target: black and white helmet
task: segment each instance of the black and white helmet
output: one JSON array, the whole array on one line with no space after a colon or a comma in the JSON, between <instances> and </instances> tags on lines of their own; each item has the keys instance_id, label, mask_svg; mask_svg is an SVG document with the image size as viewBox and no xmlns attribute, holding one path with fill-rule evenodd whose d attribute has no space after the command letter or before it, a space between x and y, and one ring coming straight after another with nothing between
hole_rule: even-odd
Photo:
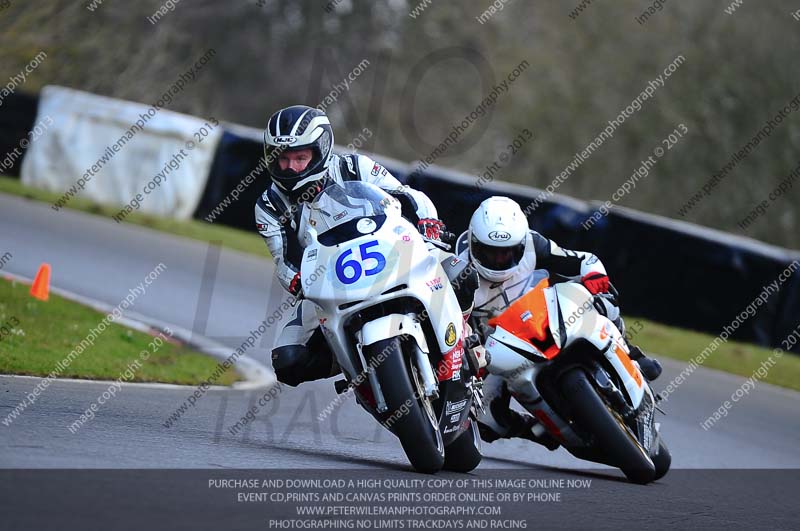
<instances>
[{"instance_id":1,"label":"black and white helmet","mask_svg":"<svg viewBox=\"0 0 800 531\"><path fill-rule=\"evenodd\" d=\"M264 147L268 173L278 188L288 196L296 196L304 192L317 181L324 179L333 153L333 132L328 117L320 110L302 105L296 105L280 110L271 116L264 134ZM312 159L303 171L297 172L291 169L281 170L279 163L280 153L296 150L311 149L313 153Z\"/></svg>"}]
</instances>

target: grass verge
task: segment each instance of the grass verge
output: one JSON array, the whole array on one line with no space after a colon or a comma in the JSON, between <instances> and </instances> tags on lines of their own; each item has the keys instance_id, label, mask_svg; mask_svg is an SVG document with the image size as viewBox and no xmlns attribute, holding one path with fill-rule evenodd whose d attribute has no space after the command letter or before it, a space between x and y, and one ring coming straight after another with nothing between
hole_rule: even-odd
<instances>
[{"instance_id":1,"label":"grass verge","mask_svg":"<svg viewBox=\"0 0 800 531\"><path fill-rule=\"evenodd\" d=\"M800 391L800 356L788 352L776 359L772 350L745 343L728 341L719 345L717 349L706 358L702 365L707 368L717 369L748 378L766 361L772 356L776 364L770 368L766 376L760 381ZM703 333L675 328L638 318L629 317L625 320L630 331L641 328L631 341L647 352L657 353L657 357L668 357L676 360L688 362L697 357L716 337ZM637 321L641 323L641 327L631 327Z\"/></svg>"},{"instance_id":2,"label":"grass verge","mask_svg":"<svg viewBox=\"0 0 800 531\"><path fill-rule=\"evenodd\" d=\"M97 327L104 318L104 314L52 294L46 303L28 296L29 285L0 279L0 373L21 375L46 376L56 369L57 365L70 355L72 360L59 376L69 378L117 380L130 366L133 377L124 381L155 382L196 385L209 378L215 371L218 360L172 343L164 342L160 347L152 344L154 338L146 334L112 323L98 335L93 343L76 356L71 354L82 341L86 340L90 330ZM240 378L234 371L229 369L215 383L219 385L229 385ZM149 356L138 369L135 360L140 360L141 351L148 351Z\"/></svg>"},{"instance_id":3,"label":"grass verge","mask_svg":"<svg viewBox=\"0 0 800 531\"><path fill-rule=\"evenodd\" d=\"M222 242L223 246L260 256L267 256L266 248L259 235L198 220L180 221L134 213L126 218L124 222L147 227L168 233L207 242ZM687 362L697 356L715 338L710 335L667 326L642 319L630 317L626 322L631 323L638 321L644 325L632 341L648 352L655 352L660 356ZM721 370L749 378L757 368L772 355L773 351L748 344L730 341L721 345L704 363L705 367ZM800 391L800 356L786 353L762 381ZM52 203L58 198L58 194L24 186L16 179L0 176L0 191L34 200ZM110 218L119 209L100 205L84 199L74 198L67 207L73 209Z\"/></svg>"}]
</instances>

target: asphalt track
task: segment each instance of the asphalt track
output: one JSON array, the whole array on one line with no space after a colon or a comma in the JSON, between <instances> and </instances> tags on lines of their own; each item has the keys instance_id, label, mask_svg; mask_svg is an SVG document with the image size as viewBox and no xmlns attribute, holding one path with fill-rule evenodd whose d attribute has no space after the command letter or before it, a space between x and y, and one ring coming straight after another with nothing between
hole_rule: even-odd
<instances>
[{"instance_id":1,"label":"asphalt track","mask_svg":"<svg viewBox=\"0 0 800 531\"><path fill-rule=\"evenodd\" d=\"M103 405L95 418L73 434L67 428L108 385L96 382L58 381L9 426L0 426L0 468L115 468L361 469L403 471L409 467L398 443L350 399L322 422L316 418L335 397L331 380L283 389L256 412L257 420L235 434L229 430L257 401L264 391L211 390L168 429L164 423L193 390L185 387L126 385L117 397ZM42 261L53 266L52 285L116 306L159 262L168 268L135 303L134 312L184 327L234 348L287 297L273 280L270 260L222 249L93 216L65 210L57 212L42 204L0 194L0 251L14 254L3 270L31 278ZM707 431L700 426L746 379L700 368L670 398L659 421L673 456L673 469L799 469L798 455L800 394L760 383L730 411L729 415ZM565 477L587 475L618 489L620 473L578 460L561 450L549 452L524 441L501 441L484 447L484 460L474 475L497 468L522 470ZM4 418L36 384L35 378L2 376L0 380L0 418ZM270 327L262 342L247 354L269 366L269 349L277 324ZM684 366L666 359L660 386L666 385ZM670 485L670 475L659 483Z\"/></svg>"}]
</instances>

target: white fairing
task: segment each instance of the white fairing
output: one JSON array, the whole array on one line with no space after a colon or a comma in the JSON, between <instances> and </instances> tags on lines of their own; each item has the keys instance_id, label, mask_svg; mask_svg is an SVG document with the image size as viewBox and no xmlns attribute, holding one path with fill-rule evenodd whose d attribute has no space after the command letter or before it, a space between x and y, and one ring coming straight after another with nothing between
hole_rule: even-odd
<instances>
[{"instance_id":1,"label":"white fairing","mask_svg":"<svg viewBox=\"0 0 800 531\"><path fill-rule=\"evenodd\" d=\"M625 388L633 408L638 407L645 392L649 392L649 387L643 384L644 380L635 363L628 362L637 376L632 376L622 359L617 353L617 349L621 349L626 357L630 354L621 333L611 321L599 313L594 306L592 296L586 288L576 283L561 283L547 289L556 291L563 323L566 331L566 342L562 349L568 346L578 339L587 339L599 349L614 368Z\"/></svg>"},{"instance_id":2,"label":"white fairing","mask_svg":"<svg viewBox=\"0 0 800 531\"><path fill-rule=\"evenodd\" d=\"M548 313L550 330L559 349L567 348L579 339L586 339L598 348L613 368L623 386L632 408L638 408L645 393L653 393L645 383L637 365L628 359L626 364L618 353L617 348L627 356L628 350L622 335L611 321L596 311L591 294L581 285L576 283L560 283L543 290ZM506 380L516 400L537 417L543 414L554 424L567 444L582 444L582 440L572 429L542 398L536 386L536 379L539 372L549 362L538 349L529 343L518 338L501 327L497 327L487 340L486 349L491 355L492 361L488 368L489 372L500 376ZM523 356L519 351L526 352L528 357Z\"/></svg>"},{"instance_id":3,"label":"white fairing","mask_svg":"<svg viewBox=\"0 0 800 531\"><path fill-rule=\"evenodd\" d=\"M401 335L412 335L423 352L429 348L418 322L429 320L441 353L449 352L462 339L463 331L460 306L438 259L430 251L416 228L401 216L395 200L375 186L360 182L349 182L344 185L349 189L368 187L367 193L383 195L381 214L386 216L382 224L369 218L369 208L354 201L347 213L325 212L329 207L314 210L314 203L302 216L300 229L305 247L301 269L304 296L318 305L321 326L340 366L351 376L361 371L356 365L358 357L347 341L344 326L351 315L380 302L405 297L415 298L422 303L427 314L415 317L396 314L382 317L364 325L359 335L362 345ZM340 244L325 241L327 233L340 229L346 221L353 227Z\"/></svg>"}]
</instances>

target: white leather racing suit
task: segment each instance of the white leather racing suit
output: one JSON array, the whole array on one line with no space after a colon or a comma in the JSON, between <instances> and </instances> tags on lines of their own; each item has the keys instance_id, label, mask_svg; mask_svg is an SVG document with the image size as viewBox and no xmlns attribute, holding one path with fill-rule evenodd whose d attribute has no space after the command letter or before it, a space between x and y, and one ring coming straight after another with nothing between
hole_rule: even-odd
<instances>
[{"instance_id":1,"label":"white leather racing suit","mask_svg":"<svg viewBox=\"0 0 800 531\"><path fill-rule=\"evenodd\" d=\"M338 370L320 328L315 305L301 298L296 305L294 313L277 338L272 353L272 364L279 381L293 386L305 381L333 376ZM292 281L300 270L303 249L299 242L297 231L303 203L293 203L272 184L258 200L255 207L255 217L258 231L265 240L275 262L277 277L284 288L289 292ZM358 180L376 185L400 201L404 217L415 224L421 219L438 217L435 206L425 194L403 185L382 166L366 156L353 154L341 156L333 155L327 169L327 182L340 184L346 181ZM456 259L451 253L449 261L455 260L461 268L466 268L467 263ZM458 275L458 268L451 268L447 275Z\"/></svg>"}]
</instances>

